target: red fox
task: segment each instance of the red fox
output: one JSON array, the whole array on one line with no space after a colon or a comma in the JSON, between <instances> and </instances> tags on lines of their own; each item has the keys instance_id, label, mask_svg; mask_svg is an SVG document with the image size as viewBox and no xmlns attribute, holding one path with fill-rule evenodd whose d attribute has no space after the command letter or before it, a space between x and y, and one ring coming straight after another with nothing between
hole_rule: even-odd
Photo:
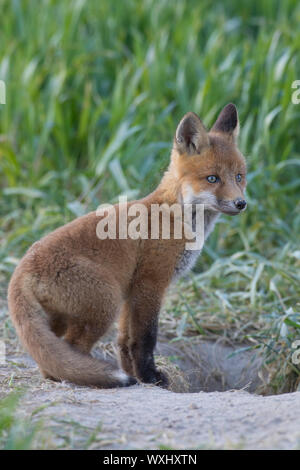
<instances>
[{"instance_id":1,"label":"red fox","mask_svg":"<svg viewBox=\"0 0 300 470\"><path fill-rule=\"evenodd\" d=\"M44 377L59 381L66 380L76 384L107 388L132 385L138 381L167 386L168 378L155 366L154 357L158 325L158 317L164 295L171 281L191 268L196 261L199 251L186 249L186 237L165 239L160 235L154 239L131 238L99 239L96 233L99 220L96 212L91 212L54 231L32 245L17 267L11 279L8 291L9 310L13 323L22 342L37 363ZM235 215L247 208L244 193L246 185L246 163L236 144L239 127L237 110L233 104L228 104L222 111L211 130L207 131L197 115L189 111L180 121L175 134L169 166L156 190L139 201L148 211L147 224L151 225L150 208L154 204L204 205L204 233L206 238L212 230L220 213ZM93 346L118 317L119 331L118 341L120 369L91 356L90 352ZM121 210L121 205L115 205L117 215ZM135 201L127 204L127 209L134 205ZM122 228L117 220L118 230Z\"/></svg>"}]
</instances>

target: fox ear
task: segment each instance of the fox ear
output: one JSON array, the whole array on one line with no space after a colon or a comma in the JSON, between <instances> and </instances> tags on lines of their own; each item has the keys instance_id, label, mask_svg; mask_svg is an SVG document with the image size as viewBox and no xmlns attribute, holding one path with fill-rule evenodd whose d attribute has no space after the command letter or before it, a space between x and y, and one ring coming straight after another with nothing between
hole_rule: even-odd
<instances>
[{"instance_id":1,"label":"fox ear","mask_svg":"<svg viewBox=\"0 0 300 470\"><path fill-rule=\"evenodd\" d=\"M229 102L223 109L220 113L216 121L211 130L211 131L216 132L221 132L228 135L230 137L235 141L237 139L239 132L239 122L237 109L235 105Z\"/></svg>"},{"instance_id":2,"label":"fox ear","mask_svg":"<svg viewBox=\"0 0 300 470\"><path fill-rule=\"evenodd\" d=\"M209 139L207 131L199 117L194 112L189 112L182 118L177 128L175 136L175 145L179 153L186 153L190 155L200 154L203 149L209 145Z\"/></svg>"}]
</instances>

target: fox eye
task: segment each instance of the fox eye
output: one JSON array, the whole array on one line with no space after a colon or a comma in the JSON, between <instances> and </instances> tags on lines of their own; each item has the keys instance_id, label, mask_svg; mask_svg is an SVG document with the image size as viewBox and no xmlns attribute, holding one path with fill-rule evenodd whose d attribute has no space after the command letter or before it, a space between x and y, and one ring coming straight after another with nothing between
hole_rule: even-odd
<instances>
[{"instance_id":1,"label":"fox eye","mask_svg":"<svg viewBox=\"0 0 300 470\"><path fill-rule=\"evenodd\" d=\"M216 183L219 179L218 177L214 175L211 175L207 177L208 182L212 183Z\"/></svg>"},{"instance_id":2,"label":"fox eye","mask_svg":"<svg viewBox=\"0 0 300 470\"><path fill-rule=\"evenodd\" d=\"M242 175L241 174L237 174L236 176L236 180L237 182L241 182L242 179Z\"/></svg>"}]
</instances>

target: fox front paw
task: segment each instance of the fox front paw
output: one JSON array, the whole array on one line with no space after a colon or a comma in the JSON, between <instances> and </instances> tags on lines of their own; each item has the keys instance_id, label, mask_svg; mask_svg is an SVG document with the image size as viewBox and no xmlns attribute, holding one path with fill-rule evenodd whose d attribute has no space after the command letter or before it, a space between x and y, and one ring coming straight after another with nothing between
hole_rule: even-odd
<instances>
[{"instance_id":1,"label":"fox front paw","mask_svg":"<svg viewBox=\"0 0 300 470\"><path fill-rule=\"evenodd\" d=\"M161 387L166 388L168 387L169 382L167 377L164 373L157 369L148 369L143 375L142 380L140 380L144 383L149 383L154 384Z\"/></svg>"}]
</instances>

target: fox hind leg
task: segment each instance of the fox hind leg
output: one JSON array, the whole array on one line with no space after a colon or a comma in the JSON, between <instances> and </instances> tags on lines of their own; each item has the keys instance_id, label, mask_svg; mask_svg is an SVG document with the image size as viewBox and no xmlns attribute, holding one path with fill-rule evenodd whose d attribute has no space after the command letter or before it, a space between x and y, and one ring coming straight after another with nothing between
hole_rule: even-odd
<instances>
[{"instance_id":1,"label":"fox hind leg","mask_svg":"<svg viewBox=\"0 0 300 470\"><path fill-rule=\"evenodd\" d=\"M56 334L56 336L60 337L64 335L67 329L67 322L65 317L60 315L55 315L55 314L50 317L50 327L52 331Z\"/></svg>"},{"instance_id":2,"label":"fox hind leg","mask_svg":"<svg viewBox=\"0 0 300 470\"><path fill-rule=\"evenodd\" d=\"M91 323L83 322L73 323L68 326L64 339L72 346L76 348L83 353L89 354L91 350L94 345L105 333L110 325L106 324L102 320L101 324L97 323Z\"/></svg>"}]
</instances>

